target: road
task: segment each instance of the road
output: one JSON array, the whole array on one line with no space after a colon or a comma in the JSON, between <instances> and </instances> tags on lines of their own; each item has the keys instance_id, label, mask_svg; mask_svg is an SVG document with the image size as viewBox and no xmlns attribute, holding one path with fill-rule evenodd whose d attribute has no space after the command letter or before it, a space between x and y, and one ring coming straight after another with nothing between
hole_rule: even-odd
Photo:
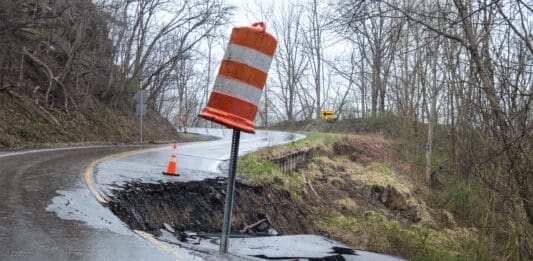
<instances>
[{"instance_id":1,"label":"road","mask_svg":"<svg viewBox=\"0 0 533 261\"><path fill-rule=\"evenodd\" d=\"M101 162L95 167L94 180L99 190L103 192L104 196L109 194L109 190L128 181L137 180L145 182L185 181L202 180L206 178L225 177L227 173L219 169L225 167L230 154L232 131L227 129L190 128L189 132L212 136L218 139L210 141L179 144L177 150L177 162L179 177L172 177L161 175L162 171L166 169L171 151L170 146L160 149L151 150ZM255 136L241 132L241 140L239 150L239 156L262 148L286 143L306 137L304 135L273 131L258 131Z\"/></svg>"},{"instance_id":2,"label":"road","mask_svg":"<svg viewBox=\"0 0 533 261\"><path fill-rule=\"evenodd\" d=\"M27 151L0 154L0 260L138 260L171 259L170 254L161 251L155 246L130 231L105 208L96 201L83 182L81 173L85 165L92 160L108 155L135 149L134 147L120 146L97 146L91 147L67 149ZM46 210L54 198L65 191L69 192L68 197L62 197L68 205L79 204L84 213L74 207L65 216L72 216L68 219L62 219L54 212ZM77 220L76 213L87 220L81 221Z\"/></svg>"},{"instance_id":3,"label":"road","mask_svg":"<svg viewBox=\"0 0 533 261\"><path fill-rule=\"evenodd\" d=\"M99 203L87 188L82 176L84 167L92 161L122 152L138 150L135 146L92 146L88 147L30 150L11 152L0 152L0 260L176 260L175 256L162 250L156 245L148 241L131 231L106 208ZM229 146L226 150L226 140L202 142L180 146L180 151L188 147L196 148L197 161L190 160L195 157L184 152L180 156L179 162L190 162L179 166L181 170L190 166L202 166L198 170L214 171L229 152ZM159 174L168 159L168 145L152 154L153 166ZM259 142L264 137L243 135L243 152L267 145ZM224 137L225 132L211 129L209 135ZM217 155L217 161L205 156L210 152ZM135 167L126 165L126 170ZM140 153L138 157L146 157Z\"/></svg>"}]
</instances>

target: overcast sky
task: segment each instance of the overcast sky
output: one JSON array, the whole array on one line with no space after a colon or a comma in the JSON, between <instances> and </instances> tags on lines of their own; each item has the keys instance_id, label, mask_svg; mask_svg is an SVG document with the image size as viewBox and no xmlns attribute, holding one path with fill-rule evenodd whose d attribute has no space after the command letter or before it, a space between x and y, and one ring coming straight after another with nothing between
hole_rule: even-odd
<instances>
[{"instance_id":1,"label":"overcast sky","mask_svg":"<svg viewBox=\"0 0 533 261\"><path fill-rule=\"evenodd\" d=\"M252 19L254 19L254 15L250 13L250 9L254 9L257 5L256 2L264 5L265 6L269 6L273 4L274 0L263 0L259 2L255 0L227 0L228 2L236 7L235 13L230 22L235 26L243 26L250 25ZM291 0L287 2L292 2ZM280 2L279 0L276 2ZM280 0L285 1L287 0ZM256 10L251 10L254 11Z\"/></svg>"},{"instance_id":2,"label":"overcast sky","mask_svg":"<svg viewBox=\"0 0 533 261\"><path fill-rule=\"evenodd\" d=\"M229 22L221 31L225 39L223 39L214 46L213 53L214 70L217 70L224 51L225 46L231 34L232 27L249 26L255 22L263 20L267 25L267 31L272 32L271 24L267 17L263 19L261 17L261 6L268 7L275 5L285 5L291 3L299 3L305 6L310 0L230 0L226 0L228 4L235 6L234 15L231 17ZM330 32L324 32L325 36L324 43L325 44L323 52L324 57L335 60L342 55L349 51L350 45L340 39L337 35ZM344 81L341 77L332 76L331 81L340 89L344 89ZM329 70L325 64L323 69L327 71ZM323 1L318 1L322 4L326 3ZM268 80L272 80L270 76ZM325 105L328 106L327 102Z\"/></svg>"}]
</instances>

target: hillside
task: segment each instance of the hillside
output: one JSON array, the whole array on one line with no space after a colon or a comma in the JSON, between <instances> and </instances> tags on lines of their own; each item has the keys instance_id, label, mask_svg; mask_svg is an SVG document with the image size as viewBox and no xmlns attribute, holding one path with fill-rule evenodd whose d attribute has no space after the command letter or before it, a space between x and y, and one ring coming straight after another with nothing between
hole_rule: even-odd
<instances>
[{"instance_id":1,"label":"hillside","mask_svg":"<svg viewBox=\"0 0 533 261\"><path fill-rule=\"evenodd\" d=\"M454 134L449 125L435 125L435 140L432 158L433 170L433 185L428 187L424 180L426 161L425 152L428 129L427 124L406 119L399 115L388 113L380 116L334 122L317 121L283 122L275 126L276 129L304 130L310 136L306 140L285 146L266 149L244 157L239 166L245 182L289 194L293 207L306 213L306 229L295 232L312 231L326 234L359 248L395 254L415 260L528 260L533 249L533 244L528 240L532 234L532 227L527 221L523 205L506 205L507 198L495 193L494 186L501 184L487 181L487 176L493 177L497 172L480 164L466 175L461 175L459 162L473 160L469 151L455 151L458 145L446 139ZM305 154L304 160L294 161L294 155ZM513 214L503 211L506 207L514 210ZM477 142L475 138L470 137L469 142ZM530 173L525 180L531 178Z\"/></svg>"},{"instance_id":2,"label":"hillside","mask_svg":"<svg viewBox=\"0 0 533 261\"><path fill-rule=\"evenodd\" d=\"M61 110L47 110L36 104L28 97L13 91L8 91L0 94L0 147L12 148L21 147L48 146L62 144L125 143L137 143L139 139L139 119L134 115L134 111L130 108L115 108L100 102L95 103L91 111L75 110L68 114ZM157 114L153 112L143 119L144 141L148 143L171 141L178 139L178 134L171 124ZM185 139L183 135L178 140Z\"/></svg>"},{"instance_id":3,"label":"hillside","mask_svg":"<svg viewBox=\"0 0 533 261\"><path fill-rule=\"evenodd\" d=\"M266 212L281 233L289 234L314 233L326 235L361 249L401 256L413 260L453 260L462 258L487 260L487 246L482 243L474 244L478 235L476 230L465 224L457 223L454 211L436 203L436 199L441 192L428 190L424 185L423 177L394 149L394 141L377 134L353 135L312 132L308 133L308 138L289 145L265 149L244 157L239 168L245 184L262 187L271 202L275 202L272 197L283 198L280 204L291 210L288 214L275 212L264 202L264 206L254 206L253 209ZM290 156L301 152L306 156L299 159ZM287 168L284 161L297 161ZM301 225L294 226L295 221Z\"/></svg>"},{"instance_id":4,"label":"hillside","mask_svg":"<svg viewBox=\"0 0 533 261\"><path fill-rule=\"evenodd\" d=\"M108 29L104 14L99 11L90 0L76 0L72 1L0 1L0 147L16 147L58 143L91 143L132 142L138 140L138 119L135 115L131 98L137 88L135 82L121 85L125 80L124 75L113 75L115 65L113 61L114 46L108 35ZM171 124L160 116L149 103L151 111L145 121L145 141L176 140L177 133Z\"/></svg>"}]
</instances>

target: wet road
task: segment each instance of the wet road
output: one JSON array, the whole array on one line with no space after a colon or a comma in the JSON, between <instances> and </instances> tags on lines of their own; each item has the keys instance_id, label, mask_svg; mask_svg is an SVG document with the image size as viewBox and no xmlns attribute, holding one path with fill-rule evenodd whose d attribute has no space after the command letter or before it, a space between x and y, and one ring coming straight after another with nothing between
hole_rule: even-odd
<instances>
[{"instance_id":1,"label":"wet road","mask_svg":"<svg viewBox=\"0 0 533 261\"><path fill-rule=\"evenodd\" d=\"M130 230L106 208L100 204L90 192L84 182L82 173L85 166L92 161L106 156L138 149L131 146L94 146L74 148L33 150L11 152L0 152L0 260L175 260L180 256L188 259L198 259L194 252L180 250L181 256L166 252L156 245L146 240ZM227 139L210 142L202 142L180 146L180 152L184 151L180 157L180 171L199 170L216 171L217 167L229 153L229 147L225 146ZM154 171L143 173L160 174L169 156L168 145L150 157L139 153L138 157L148 160L140 165L152 167ZM274 144L260 136L243 135L244 144L241 148L243 152ZM146 170L135 165L135 161L127 166L113 165L128 172L132 170ZM219 130L210 130L209 135L224 137L226 132ZM121 177L118 171L116 177ZM190 152L195 155L185 153Z\"/></svg>"},{"instance_id":2,"label":"wet road","mask_svg":"<svg viewBox=\"0 0 533 261\"><path fill-rule=\"evenodd\" d=\"M154 182L202 180L207 178L226 177L227 171L220 170L225 167L230 155L232 133L230 129L189 128L189 132L212 136L218 140L180 144L177 149L177 167L180 177L165 176L160 173L166 168L171 151L171 146L130 155L116 159L103 161L97 165L93 175L95 185L105 196L110 194L110 190L130 181ZM291 142L306 137L303 135L284 132L270 131L259 131L254 135L242 133L239 150L239 156L262 148Z\"/></svg>"},{"instance_id":3,"label":"wet road","mask_svg":"<svg viewBox=\"0 0 533 261\"><path fill-rule=\"evenodd\" d=\"M48 150L0 154L0 260L136 260L171 259L169 255L125 228L120 221L110 214L108 210L98 203L88 191L82 179L81 173L84 166L90 161L103 156L133 149L133 147L92 147L62 150ZM69 209L64 215L74 217L79 216L89 220L90 224L76 220L66 220L61 218L54 212L47 211L47 206L63 191L69 191L70 195L60 195L59 199L65 199L65 206L77 204L83 206L83 211L74 207Z\"/></svg>"}]
</instances>

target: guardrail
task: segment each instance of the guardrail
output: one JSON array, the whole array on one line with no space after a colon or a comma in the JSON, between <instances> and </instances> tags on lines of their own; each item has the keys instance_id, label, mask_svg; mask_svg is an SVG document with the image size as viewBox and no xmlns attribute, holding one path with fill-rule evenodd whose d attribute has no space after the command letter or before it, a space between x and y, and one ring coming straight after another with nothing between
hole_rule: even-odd
<instances>
[{"instance_id":1,"label":"guardrail","mask_svg":"<svg viewBox=\"0 0 533 261\"><path fill-rule=\"evenodd\" d=\"M309 157L312 153L313 149L306 148L306 149L296 151L282 154L269 156L268 159L282 171L287 172L292 171L297 169L299 164L305 162Z\"/></svg>"}]
</instances>

